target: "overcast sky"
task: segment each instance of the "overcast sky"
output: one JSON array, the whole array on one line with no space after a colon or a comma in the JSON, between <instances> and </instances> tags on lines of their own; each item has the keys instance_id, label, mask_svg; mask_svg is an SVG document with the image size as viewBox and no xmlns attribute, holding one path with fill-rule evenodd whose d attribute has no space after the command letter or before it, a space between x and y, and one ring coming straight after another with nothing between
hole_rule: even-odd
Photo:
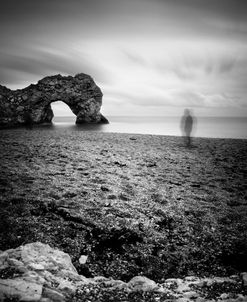
<instances>
[{"instance_id":1,"label":"overcast sky","mask_svg":"<svg viewBox=\"0 0 247 302\"><path fill-rule=\"evenodd\" d=\"M56 74L71 75L81 72L90 74L104 93L102 111L106 116L115 115L172 115L180 114L186 106L193 109L196 114L215 115L240 115L247 116L247 4L245 0L74 0L10 0L1 3L0 18L0 83L12 89L21 88L36 82L44 76ZM60 113L64 112L61 106Z\"/></svg>"}]
</instances>

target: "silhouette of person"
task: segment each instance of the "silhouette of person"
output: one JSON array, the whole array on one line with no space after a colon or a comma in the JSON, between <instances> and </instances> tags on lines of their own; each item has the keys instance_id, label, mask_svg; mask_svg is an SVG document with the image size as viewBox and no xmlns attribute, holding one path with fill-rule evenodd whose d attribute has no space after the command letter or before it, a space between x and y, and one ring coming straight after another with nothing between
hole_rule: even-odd
<instances>
[{"instance_id":1,"label":"silhouette of person","mask_svg":"<svg viewBox=\"0 0 247 302\"><path fill-rule=\"evenodd\" d=\"M184 111L184 115L182 116L181 123L181 128L182 134L184 138L186 146L189 147L191 146L191 132L192 134L194 120L191 114L189 109L185 109Z\"/></svg>"}]
</instances>

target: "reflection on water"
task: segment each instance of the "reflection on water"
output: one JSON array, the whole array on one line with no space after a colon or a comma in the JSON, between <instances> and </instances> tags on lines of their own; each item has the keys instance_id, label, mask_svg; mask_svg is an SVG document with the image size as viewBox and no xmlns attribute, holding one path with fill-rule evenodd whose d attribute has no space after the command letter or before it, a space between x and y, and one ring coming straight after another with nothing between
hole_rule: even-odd
<instances>
[{"instance_id":1,"label":"reflection on water","mask_svg":"<svg viewBox=\"0 0 247 302\"><path fill-rule=\"evenodd\" d=\"M52 123L51 127L60 128L64 128L77 131L98 131L102 132L105 124L76 124L76 119L73 115L73 117L68 117L64 116L66 117L54 117Z\"/></svg>"},{"instance_id":2,"label":"reflection on water","mask_svg":"<svg viewBox=\"0 0 247 302\"><path fill-rule=\"evenodd\" d=\"M63 122L59 121L59 122L46 123L37 125L34 125L34 128L41 130L52 130L64 128L64 129L74 131L95 131L104 132L102 128L106 125L104 124L75 124L75 122L67 122L69 121Z\"/></svg>"},{"instance_id":3,"label":"reflection on water","mask_svg":"<svg viewBox=\"0 0 247 302\"><path fill-rule=\"evenodd\" d=\"M98 131L103 132L103 129L105 125L103 124L75 124L71 126L70 126L73 130L82 131Z\"/></svg>"}]
</instances>

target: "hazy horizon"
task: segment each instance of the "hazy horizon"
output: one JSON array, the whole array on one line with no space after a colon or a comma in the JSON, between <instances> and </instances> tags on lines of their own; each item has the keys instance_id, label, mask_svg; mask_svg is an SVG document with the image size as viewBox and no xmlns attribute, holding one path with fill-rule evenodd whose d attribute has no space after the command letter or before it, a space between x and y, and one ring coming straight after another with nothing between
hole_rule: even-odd
<instances>
[{"instance_id":1,"label":"hazy horizon","mask_svg":"<svg viewBox=\"0 0 247 302\"><path fill-rule=\"evenodd\" d=\"M246 83L247 73L247 3L243 0L172 0L127 0L123 1L117 0L70 0L37 1L25 0L21 1L10 0L2 4L0 14L1 47L0 52L0 84L12 89L23 88L47 76L56 74L73 75L82 72L91 75L104 94L102 112L105 116L119 115L137 115L142 116L181 115L185 107L192 109L197 116L247 116L247 87ZM66 108L58 102L55 107L66 115Z\"/></svg>"},{"instance_id":2,"label":"hazy horizon","mask_svg":"<svg viewBox=\"0 0 247 302\"><path fill-rule=\"evenodd\" d=\"M182 135L180 126L181 116L108 116L110 124L96 125L98 124L84 125L75 125L76 120L76 116L54 116L51 127L57 129L62 128L67 131L88 131L86 130L101 132L127 133L138 134L167 135L178 136ZM230 138L247 139L247 117L209 117L197 116L194 120L194 125L192 133L192 136L196 137L219 138Z\"/></svg>"}]
</instances>

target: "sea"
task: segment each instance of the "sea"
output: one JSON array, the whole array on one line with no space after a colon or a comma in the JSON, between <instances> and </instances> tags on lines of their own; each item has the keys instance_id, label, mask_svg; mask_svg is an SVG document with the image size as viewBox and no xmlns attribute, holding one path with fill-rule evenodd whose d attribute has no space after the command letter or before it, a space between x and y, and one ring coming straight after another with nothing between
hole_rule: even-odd
<instances>
[{"instance_id":1,"label":"sea","mask_svg":"<svg viewBox=\"0 0 247 302\"><path fill-rule=\"evenodd\" d=\"M181 136L180 123L181 117L147 116L106 116L110 124L92 125L75 125L75 117L67 116L55 116L53 119L53 127L58 128L66 128L71 130L86 131L90 130L91 131L107 132L120 133L145 134L160 135ZM220 138L247 139L247 117L197 117L192 136L197 137Z\"/></svg>"}]
</instances>

